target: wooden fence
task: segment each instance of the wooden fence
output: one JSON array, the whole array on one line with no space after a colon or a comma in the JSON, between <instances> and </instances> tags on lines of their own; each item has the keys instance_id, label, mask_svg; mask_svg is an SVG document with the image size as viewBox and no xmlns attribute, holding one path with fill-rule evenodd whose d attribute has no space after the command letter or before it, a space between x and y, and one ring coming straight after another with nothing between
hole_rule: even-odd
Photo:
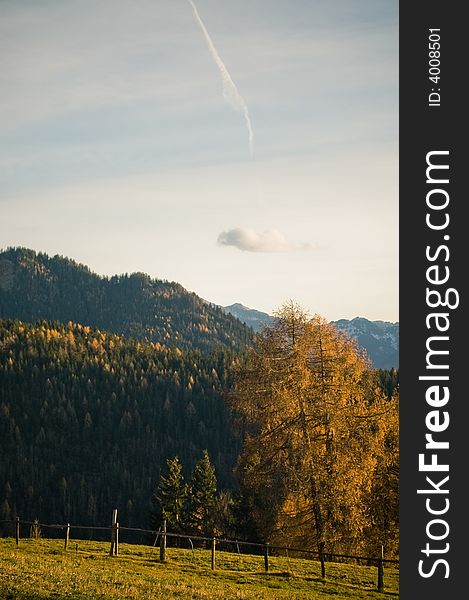
<instances>
[{"instance_id":1,"label":"wooden fence","mask_svg":"<svg viewBox=\"0 0 469 600\"><path fill-rule=\"evenodd\" d=\"M326 563L357 561L361 561L370 566L375 566L377 570L376 579L376 586L378 591L384 591L384 564L400 565L398 560L384 558L384 548L381 546L378 556L371 557L363 556L328 553L325 548L321 551L312 550L287 546L277 546L266 543L258 543L239 540L233 540L216 537L208 537L167 532L166 521L164 521L158 531L139 528L124 527L119 524L117 514L117 509L113 509L111 526L105 527L64 524L48 524L40 523L37 519L33 521L23 521L18 517L14 520L4 520L0 522L12 525L15 531L16 546L20 545L21 535L21 526L29 526L29 537L39 537L42 533L42 528L55 530L64 539L64 549L67 550L70 542L70 530L87 530L105 532L109 532L110 544L110 556L119 556L119 533L124 532L132 532L154 537L153 547L159 544L159 560L165 563L168 539L186 540L193 550L193 542L203 542L211 551L211 569L216 570L216 550L223 546L225 551L230 552L229 547L236 547L236 551L240 554L240 547L249 549L246 554L262 556L265 573L270 571L269 557L276 553L284 553L288 556L300 555L317 558L321 566L321 578L326 580Z\"/></svg>"}]
</instances>

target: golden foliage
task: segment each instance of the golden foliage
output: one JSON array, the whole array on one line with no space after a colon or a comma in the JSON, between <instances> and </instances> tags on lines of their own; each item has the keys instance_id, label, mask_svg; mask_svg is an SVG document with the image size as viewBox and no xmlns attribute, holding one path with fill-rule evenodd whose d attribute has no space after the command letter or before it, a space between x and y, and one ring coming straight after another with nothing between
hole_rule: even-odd
<instances>
[{"instance_id":1,"label":"golden foliage","mask_svg":"<svg viewBox=\"0 0 469 600\"><path fill-rule=\"evenodd\" d=\"M364 500L372 494L373 477L382 453L386 416L383 399L375 380L369 359L359 350L354 342L318 315L309 318L297 305L289 303L276 312L276 321L259 336L257 350L251 352L246 362L235 369L235 390L232 397L233 408L241 415L247 433L238 471L242 484L253 500L253 515L265 537L275 543L291 542L325 547L330 551L347 551L361 547L369 516Z\"/></svg>"}]
</instances>

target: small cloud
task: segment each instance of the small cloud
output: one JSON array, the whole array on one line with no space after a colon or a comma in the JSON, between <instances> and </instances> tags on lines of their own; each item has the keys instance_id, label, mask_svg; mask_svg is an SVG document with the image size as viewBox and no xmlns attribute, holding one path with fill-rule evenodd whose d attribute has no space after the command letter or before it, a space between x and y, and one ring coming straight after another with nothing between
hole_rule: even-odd
<instances>
[{"instance_id":1,"label":"small cloud","mask_svg":"<svg viewBox=\"0 0 469 600\"><path fill-rule=\"evenodd\" d=\"M249 229L243 228L235 228L220 233L217 240L217 245L233 246L243 251L254 252L282 252L304 250L308 250L312 248L311 244L303 243L292 243L286 240L285 236L277 230L267 230L261 233L257 233Z\"/></svg>"}]
</instances>

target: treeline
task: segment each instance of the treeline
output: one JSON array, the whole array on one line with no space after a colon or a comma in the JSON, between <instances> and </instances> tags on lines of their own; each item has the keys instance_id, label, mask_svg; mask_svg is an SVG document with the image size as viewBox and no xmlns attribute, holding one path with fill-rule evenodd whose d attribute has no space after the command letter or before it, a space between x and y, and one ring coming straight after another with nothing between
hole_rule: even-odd
<instances>
[{"instance_id":1,"label":"treeline","mask_svg":"<svg viewBox=\"0 0 469 600\"><path fill-rule=\"evenodd\" d=\"M177 283L154 279L143 273L126 274L109 277L98 276L87 267L67 258L59 256L50 257L46 254L23 248L11 248L0 253L0 319L16 319L26 322L35 322L40 319L87 324L116 334L175 347L184 350L198 349L207 353L219 350L243 351L253 338L253 331L220 307L207 302Z\"/></svg>"},{"instance_id":2,"label":"treeline","mask_svg":"<svg viewBox=\"0 0 469 600\"><path fill-rule=\"evenodd\" d=\"M157 528L164 517L180 532L198 532L340 552L375 551L384 543L387 555L398 555L398 371L374 370L364 354L335 327L316 316L311 319L293 305L280 310L275 325L258 336L255 349L242 354L225 351L201 353L125 338L85 325L46 320L30 324L15 320L0 321L0 521L20 515L23 519L86 525L107 525L112 508L118 507L121 524L146 528L151 524Z\"/></svg>"},{"instance_id":3,"label":"treeline","mask_svg":"<svg viewBox=\"0 0 469 600\"><path fill-rule=\"evenodd\" d=\"M79 324L41 321L34 325L15 321L2 321L0 327L0 521L18 514L27 519L39 518L46 522L71 522L87 525L108 523L111 508L119 506L121 522L147 527L153 489L169 456L179 455L188 471L192 470L204 449L208 450L215 466L221 488L234 487L233 468L240 449L240 437L233 429L223 397L230 383L231 354L224 352L205 355L197 351L187 352L124 338Z\"/></svg>"}]
</instances>

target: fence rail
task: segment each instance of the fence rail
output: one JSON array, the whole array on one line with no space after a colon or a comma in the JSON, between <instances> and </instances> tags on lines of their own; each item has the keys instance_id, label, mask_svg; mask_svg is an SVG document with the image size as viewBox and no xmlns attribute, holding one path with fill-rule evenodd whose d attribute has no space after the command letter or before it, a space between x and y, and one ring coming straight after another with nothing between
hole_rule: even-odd
<instances>
[{"instance_id":1,"label":"fence rail","mask_svg":"<svg viewBox=\"0 0 469 600\"><path fill-rule=\"evenodd\" d=\"M291 552L317 558L321 565L321 578L326 579L326 562L332 563L347 560L366 561L369 566L374 565L377 569L377 589L381 592L384 588L384 564L395 565L398 569L399 561L395 559L384 558L383 546L381 546L379 555L374 557L331 553L331 552L286 546L272 545L267 542L263 543L229 539L218 537L210 537L169 532L166 528L166 520L158 530L121 526L117 520L117 509L113 509L112 526L89 526L70 524L46 524L37 520L31 521L23 520L18 517L14 520L0 520L0 523L14 525L16 543L18 547L21 537L21 525L30 527L30 537L38 537L38 532L43 528L61 531L64 539L64 547L66 551L69 544L71 530L77 530L106 531L110 532L110 555L118 557L119 549L119 534L125 532L140 533L154 538L153 546L155 547L159 539L160 561L165 563L167 542L168 539L187 540L193 550L193 542L205 542L211 550L211 570L216 569L216 549L221 545L228 546L236 546L238 554L241 547L256 549L264 560L264 571L269 572L269 557L274 553L286 553L287 558ZM246 554L256 554L256 552L246 552Z\"/></svg>"}]
</instances>

